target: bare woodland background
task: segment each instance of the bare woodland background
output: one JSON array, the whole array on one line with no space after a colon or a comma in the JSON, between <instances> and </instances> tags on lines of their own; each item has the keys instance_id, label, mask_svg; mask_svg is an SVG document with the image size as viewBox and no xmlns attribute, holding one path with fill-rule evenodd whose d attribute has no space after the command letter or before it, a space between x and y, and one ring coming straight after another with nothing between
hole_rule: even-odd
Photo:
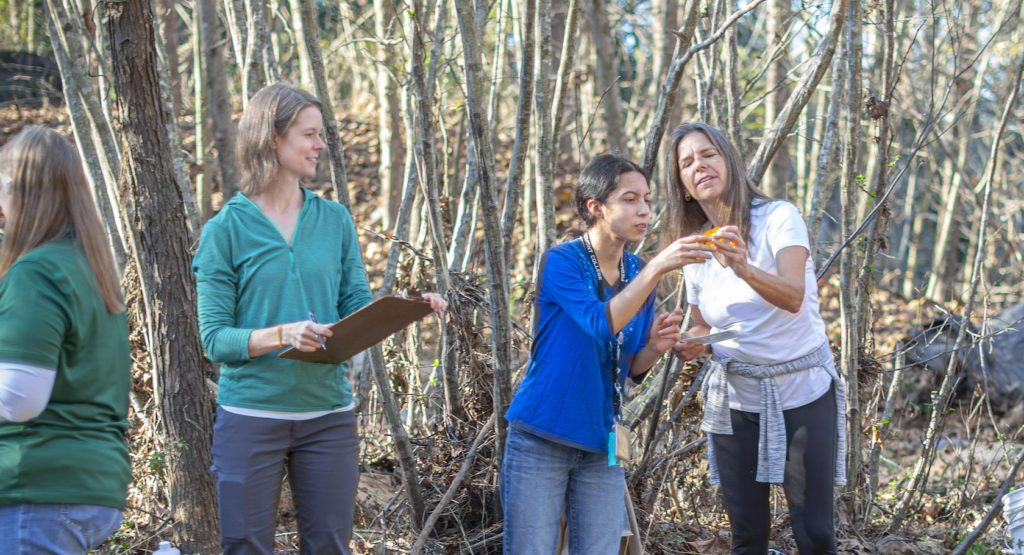
<instances>
[{"instance_id":1,"label":"bare woodland background","mask_svg":"<svg viewBox=\"0 0 1024 555\"><path fill-rule=\"evenodd\" d=\"M651 170L657 221L663 205L665 133L682 120L703 119L721 127L745 150L751 176L769 194L796 202L808 221L830 336L849 389L849 484L837 491L841 550L858 553L995 553L1001 548L998 494L1011 486L1021 459L1023 354L1013 307L1021 300L1022 149L1020 89L1024 8L1019 1L883 0L683 0L187 0L0 0L2 136L32 121L62 127L75 136L124 275L132 316L135 363L130 440L134 471L125 523L103 552L147 553L159 539L173 539L185 552L218 553L216 505L209 456L216 369L203 358L196 329L191 254L203 223L237 189L233 122L254 90L277 79L303 85L324 99L329 149L314 189L353 208L374 293L384 294L410 287L443 292L452 302L448 317L427 319L366 353L354 366L364 441L355 548L367 552L499 552L501 537L497 477L505 429L502 415L528 362L533 260L575 222L568 199L574 176L589 156L609 150L627 154ZM728 526L707 480L695 387L696 367L666 358L632 397L627 413L642 455L626 472L646 548L653 553L726 553ZM281 553L296 551L295 525L286 486L277 541ZM780 494L773 546L793 550ZM683 303L677 278L659 288L665 309ZM657 236L635 247L643 254L655 252ZM947 325L918 331L934 319Z\"/></svg>"}]
</instances>

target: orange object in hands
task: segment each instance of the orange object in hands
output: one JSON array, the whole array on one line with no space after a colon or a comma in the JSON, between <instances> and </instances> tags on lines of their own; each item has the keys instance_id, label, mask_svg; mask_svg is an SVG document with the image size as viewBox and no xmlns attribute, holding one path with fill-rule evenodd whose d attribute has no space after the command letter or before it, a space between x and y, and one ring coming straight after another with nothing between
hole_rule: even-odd
<instances>
[{"instance_id":1,"label":"orange object in hands","mask_svg":"<svg viewBox=\"0 0 1024 555\"><path fill-rule=\"evenodd\" d=\"M714 227L702 233L700 237L706 237L710 238L721 229L720 225L719 227ZM717 246L714 241L710 240L706 241L698 240L699 243L712 246ZM730 241L730 246L736 246L736 242Z\"/></svg>"},{"instance_id":2,"label":"orange object in hands","mask_svg":"<svg viewBox=\"0 0 1024 555\"><path fill-rule=\"evenodd\" d=\"M701 237L706 237L710 238L714 234L721 228L719 227L714 227L706 231L701 234ZM713 246L714 245L713 241L708 240L706 241L702 240L698 240L699 243Z\"/></svg>"}]
</instances>

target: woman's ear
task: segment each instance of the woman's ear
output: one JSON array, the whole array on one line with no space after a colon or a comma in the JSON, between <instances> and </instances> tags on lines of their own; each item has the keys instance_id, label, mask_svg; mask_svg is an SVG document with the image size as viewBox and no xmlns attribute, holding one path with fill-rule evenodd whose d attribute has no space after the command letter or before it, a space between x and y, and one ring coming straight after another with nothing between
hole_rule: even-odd
<instances>
[{"instance_id":1,"label":"woman's ear","mask_svg":"<svg viewBox=\"0 0 1024 555\"><path fill-rule=\"evenodd\" d=\"M603 216L601 208L602 206L601 201L591 198L586 200L586 207L589 213L596 219L600 219Z\"/></svg>"}]
</instances>

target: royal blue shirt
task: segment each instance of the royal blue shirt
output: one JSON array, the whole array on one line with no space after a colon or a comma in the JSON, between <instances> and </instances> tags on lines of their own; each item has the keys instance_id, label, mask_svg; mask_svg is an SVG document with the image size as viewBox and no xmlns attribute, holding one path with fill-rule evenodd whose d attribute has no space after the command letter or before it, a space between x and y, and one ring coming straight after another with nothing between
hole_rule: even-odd
<instances>
[{"instance_id":1,"label":"royal blue shirt","mask_svg":"<svg viewBox=\"0 0 1024 555\"><path fill-rule=\"evenodd\" d=\"M536 307L533 349L528 370L505 415L511 426L553 441L591 452L606 453L613 419L611 372L614 340L606 306L616 290L601 279L604 301L597 290L599 277L580 238L548 249L541 258L535 301ZM643 306L622 330L623 340L618 363L620 383L629 376L633 355L644 347L654 317L655 295L653 291ZM627 282L632 280L644 265L643 259L631 253L624 252L624 269Z\"/></svg>"}]
</instances>

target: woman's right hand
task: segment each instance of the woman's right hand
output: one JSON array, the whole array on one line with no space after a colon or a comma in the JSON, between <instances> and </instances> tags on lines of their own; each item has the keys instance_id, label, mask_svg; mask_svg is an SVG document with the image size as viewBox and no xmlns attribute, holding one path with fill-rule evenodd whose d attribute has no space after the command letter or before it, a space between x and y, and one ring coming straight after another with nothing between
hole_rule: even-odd
<instances>
[{"instance_id":1,"label":"woman's right hand","mask_svg":"<svg viewBox=\"0 0 1024 555\"><path fill-rule=\"evenodd\" d=\"M321 337L325 339L332 336L333 332L329 326L315 323L310 320L302 320L281 325L281 344L285 347L292 347L298 350L306 352L316 351L321 349Z\"/></svg>"},{"instance_id":2,"label":"woman's right hand","mask_svg":"<svg viewBox=\"0 0 1024 555\"><path fill-rule=\"evenodd\" d=\"M705 329L702 333L695 333L694 327L680 335L680 339L675 344L672 349L674 355L684 361L689 361L704 355L710 353L710 346L692 343L686 340L687 338L694 337L701 335L705 335L709 330Z\"/></svg>"},{"instance_id":3,"label":"woman's right hand","mask_svg":"<svg viewBox=\"0 0 1024 555\"><path fill-rule=\"evenodd\" d=\"M335 334L330 327L316 323L311 320L300 320L296 322L290 322L256 330L249 334L249 357L254 358L289 347L310 353L322 348L318 335L326 338Z\"/></svg>"},{"instance_id":4,"label":"woman's right hand","mask_svg":"<svg viewBox=\"0 0 1024 555\"><path fill-rule=\"evenodd\" d=\"M648 264L656 270L660 276L677 269L687 264L702 263L711 258L714 247L699 240L699 234L676 239L656 255Z\"/></svg>"}]
</instances>

